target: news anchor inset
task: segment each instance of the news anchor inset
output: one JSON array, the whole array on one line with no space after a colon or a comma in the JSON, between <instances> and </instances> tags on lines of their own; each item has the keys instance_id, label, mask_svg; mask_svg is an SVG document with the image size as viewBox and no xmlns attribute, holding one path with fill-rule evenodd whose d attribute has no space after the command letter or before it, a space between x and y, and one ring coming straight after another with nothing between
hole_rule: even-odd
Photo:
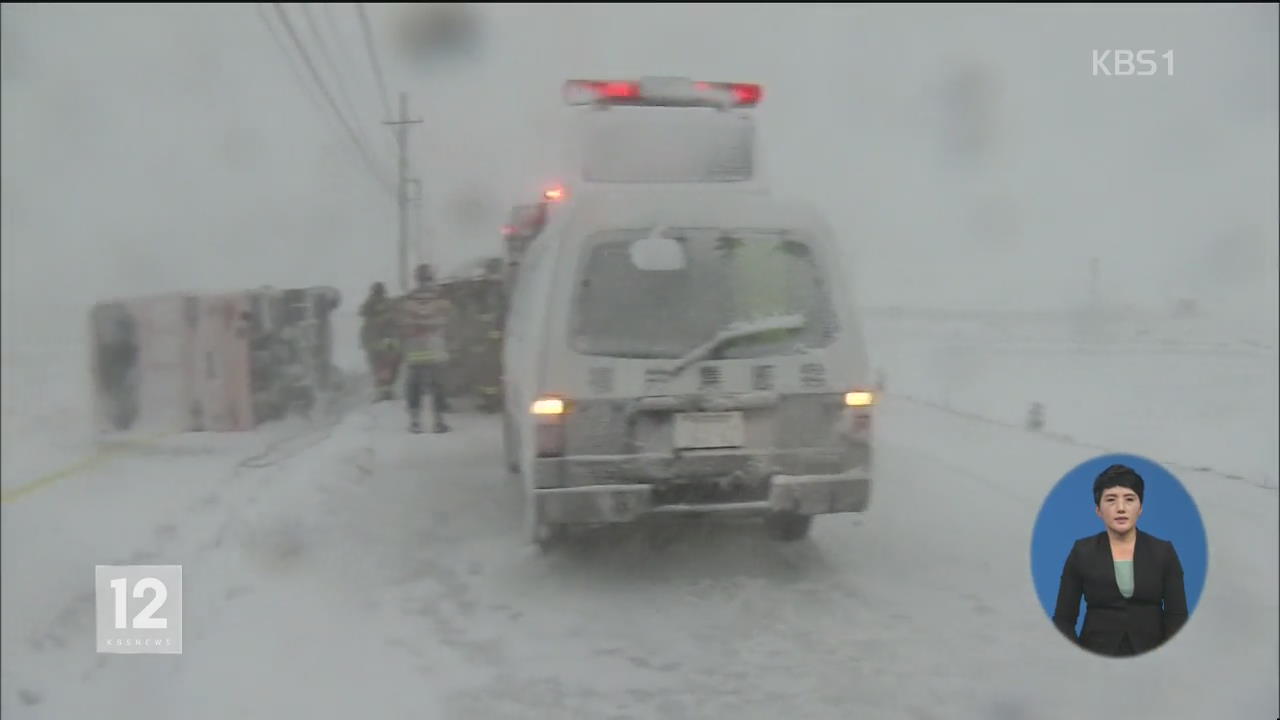
<instances>
[{"instance_id":1,"label":"news anchor inset","mask_svg":"<svg viewBox=\"0 0 1280 720\"><path fill-rule=\"evenodd\" d=\"M1183 568L1177 551L1171 542L1140 530L1138 524L1143 512L1144 480L1133 468L1123 464L1112 464L1099 474L1092 485L1095 512L1105 528L1102 532L1076 540L1062 567L1052 621L1059 631L1083 648L1104 656L1121 657L1138 655L1157 648L1174 636L1188 620L1188 607ZM1080 633L1076 634L1082 595L1085 602L1085 617Z\"/></svg>"}]
</instances>

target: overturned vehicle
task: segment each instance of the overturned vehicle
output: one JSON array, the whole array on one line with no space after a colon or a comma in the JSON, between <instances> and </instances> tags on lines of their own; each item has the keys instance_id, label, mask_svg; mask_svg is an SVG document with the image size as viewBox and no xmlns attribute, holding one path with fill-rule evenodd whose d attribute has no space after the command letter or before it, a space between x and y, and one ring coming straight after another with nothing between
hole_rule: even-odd
<instances>
[{"instance_id":1,"label":"overturned vehicle","mask_svg":"<svg viewBox=\"0 0 1280 720\"><path fill-rule=\"evenodd\" d=\"M340 292L330 286L292 289L271 289L205 295L173 294L117 299L96 303L90 310L90 359L97 431L104 433L143 431L238 431L293 414L310 415L324 399L331 397L341 388L341 376L332 363L331 313L341 302Z\"/></svg>"}]
</instances>

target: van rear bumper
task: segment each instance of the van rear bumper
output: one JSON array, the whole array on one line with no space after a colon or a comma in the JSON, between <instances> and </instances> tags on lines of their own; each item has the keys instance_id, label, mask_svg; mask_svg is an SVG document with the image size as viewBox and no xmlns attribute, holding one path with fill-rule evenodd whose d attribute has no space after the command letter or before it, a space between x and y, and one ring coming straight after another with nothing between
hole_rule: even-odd
<instances>
[{"instance_id":1,"label":"van rear bumper","mask_svg":"<svg viewBox=\"0 0 1280 720\"><path fill-rule=\"evenodd\" d=\"M869 504L871 479L866 468L849 472L820 475L773 475L768 482L767 499L741 502L663 504L655 501L655 486L648 484L615 484L560 488L538 489L533 491L540 519L546 523L569 524L598 524L630 522L646 515L764 515L780 512L813 515L864 511Z\"/></svg>"},{"instance_id":2,"label":"van rear bumper","mask_svg":"<svg viewBox=\"0 0 1280 720\"><path fill-rule=\"evenodd\" d=\"M763 485L772 478L780 476L809 476L838 475L860 468L870 468L872 459L871 448L867 442L852 442L842 445L791 449L703 451L678 455L667 453L644 453L624 455L579 455L536 459L534 463L534 487L538 489L591 487L601 485L663 484L684 482L703 483L730 482Z\"/></svg>"}]
</instances>

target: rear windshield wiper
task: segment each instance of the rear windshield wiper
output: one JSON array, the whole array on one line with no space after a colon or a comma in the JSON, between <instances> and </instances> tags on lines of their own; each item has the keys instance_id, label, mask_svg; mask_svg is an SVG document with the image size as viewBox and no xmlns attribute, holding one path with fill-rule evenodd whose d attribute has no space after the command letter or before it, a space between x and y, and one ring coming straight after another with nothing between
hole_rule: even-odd
<instances>
[{"instance_id":1,"label":"rear windshield wiper","mask_svg":"<svg viewBox=\"0 0 1280 720\"><path fill-rule=\"evenodd\" d=\"M795 330L805 328L807 321L803 315L788 315L732 324L719 332L712 338L680 358L668 371L671 376L677 375L692 363L705 357L727 342L746 337L782 330Z\"/></svg>"}]
</instances>

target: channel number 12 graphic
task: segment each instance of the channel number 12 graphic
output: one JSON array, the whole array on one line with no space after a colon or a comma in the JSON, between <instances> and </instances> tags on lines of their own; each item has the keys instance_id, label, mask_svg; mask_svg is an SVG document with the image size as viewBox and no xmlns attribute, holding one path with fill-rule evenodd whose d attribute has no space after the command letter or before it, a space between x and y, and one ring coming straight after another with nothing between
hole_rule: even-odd
<instances>
[{"instance_id":1,"label":"channel number 12 graphic","mask_svg":"<svg viewBox=\"0 0 1280 720\"><path fill-rule=\"evenodd\" d=\"M95 569L97 652L102 653L131 654L182 654L182 567L178 565L137 565L111 566L97 565Z\"/></svg>"}]
</instances>

